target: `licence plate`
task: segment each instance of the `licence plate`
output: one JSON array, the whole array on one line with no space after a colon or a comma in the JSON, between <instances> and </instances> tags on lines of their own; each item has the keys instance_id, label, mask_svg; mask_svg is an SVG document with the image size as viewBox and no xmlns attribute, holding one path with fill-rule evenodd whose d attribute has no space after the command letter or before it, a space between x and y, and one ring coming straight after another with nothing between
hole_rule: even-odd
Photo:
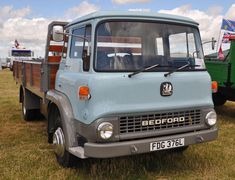
<instances>
[{"instance_id":1,"label":"licence plate","mask_svg":"<svg viewBox=\"0 0 235 180\"><path fill-rule=\"evenodd\" d=\"M168 149L179 147L184 146L184 140L186 139L182 138L177 138L179 139L174 139L163 141L159 141L150 143L150 151L155 151L159 150Z\"/></svg>"}]
</instances>

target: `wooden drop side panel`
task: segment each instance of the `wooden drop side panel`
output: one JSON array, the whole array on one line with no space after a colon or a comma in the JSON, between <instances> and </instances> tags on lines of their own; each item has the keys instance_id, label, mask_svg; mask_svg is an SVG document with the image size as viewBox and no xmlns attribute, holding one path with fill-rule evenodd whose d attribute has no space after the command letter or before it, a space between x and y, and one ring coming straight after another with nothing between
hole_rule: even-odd
<instances>
[{"instance_id":1,"label":"wooden drop side panel","mask_svg":"<svg viewBox=\"0 0 235 180\"><path fill-rule=\"evenodd\" d=\"M42 79L41 72L41 64L32 64L32 83L31 81L32 86L38 89L40 89L40 91L42 91L41 88L41 77Z\"/></svg>"},{"instance_id":2,"label":"wooden drop side panel","mask_svg":"<svg viewBox=\"0 0 235 180\"><path fill-rule=\"evenodd\" d=\"M17 83L21 83L22 81L22 62L16 61L14 61L13 69L13 73L14 79L15 79Z\"/></svg>"},{"instance_id":3,"label":"wooden drop side panel","mask_svg":"<svg viewBox=\"0 0 235 180\"><path fill-rule=\"evenodd\" d=\"M26 87L29 87L30 86L31 74L31 67L29 63L25 63L24 65L25 69L25 83Z\"/></svg>"}]
</instances>

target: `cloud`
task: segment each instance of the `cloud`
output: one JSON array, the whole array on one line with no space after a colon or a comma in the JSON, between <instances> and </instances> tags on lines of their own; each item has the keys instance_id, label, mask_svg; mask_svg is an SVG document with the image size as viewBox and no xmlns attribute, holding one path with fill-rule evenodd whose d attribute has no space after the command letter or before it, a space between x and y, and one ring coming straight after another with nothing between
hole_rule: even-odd
<instances>
[{"instance_id":1,"label":"cloud","mask_svg":"<svg viewBox=\"0 0 235 180\"><path fill-rule=\"evenodd\" d=\"M47 32L47 28L50 21L46 19L42 18L35 18L31 19L21 18L11 18L4 22L3 26L0 30L1 36L1 40L4 42L5 46L5 52L2 53L7 53L8 49L12 47L13 44L15 39L17 39L21 45L22 44L25 47L34 50L36 55L42 55L44 54L45 44Z\"/></svg>"},{"instance_id":2,"label":"cloud","mask_svg":"<svg viewBox=\"0 0 235 180\"><path fill-rule=\"evenodd\" d=\"M21 9L14 10L12 6L3 6L5 7L1 7L0 10L0 28L6 20L10 18L24 17L30 14L31 10L31 8L30 7L26 7Z\"/></svg>"},{"instance_id":3,"label":"cloud","mask_svg":"<svg viewBox=\"0 0 235 180\"><path fill-rule=\"evenodd\" d=\"M94 4L92 4L86 1L81 2L77 7L75 7L71 8L66 11L65 14L65 18L68 19L72 19L88 14L96 11L100 9L99 7Z\"/></svg>"},{"instance_id":4,"label":"cloud","mask_svg":"<svg viewBox=\"0 0 235 180\"><path fill-rule=\"evenodd\" d=\"M229 9L225 15L225 18L232 20L234 20L235 22L235 4L233 4Z\"/></svg>"},{"instance_id":5,"label":"cloud","mask_svg":"<svg viewBox=\"0 0 235 180\"><path fill-rule=\"evenodd\" d=\"M118 4L122 4L135 3L147 3L151 1L152 0L112 0L113 3Z\"/></svg>"},{"instance_id":6,"label":"cloud","mask_svg":"<svg viewBox=\"0 0 235 180\"><path fill-rule=\"evenodd\" d=\"M76 7L71 8L66 11L64 15L62 15L56 19L51 19L39 17L35 18L28 18L31 12L31 8L27 7L19 9L15 9L11 6L5 6L0 8L0 31L1 37L0 52L0 56L7 56L8 51L14 44L14 40L17 39L21 45L34 51L36 56L44 56L48 24L52 21L58 20L65 21L69 21L78 17L98 10L100 8L93 4L86 2L88 1L83 1Z\"/></svg>"},{"instance_id":7,"label":"cloud","mask_svg":"<svg viewBox=\"0 0 235 180\"><path fill-rule=\"evenodd\" d=\"M162 10L158 11L161 13L166 13L175 15L179 15L188 17L194 20L199 23L199 27L201 36L202 37L202 41L206 41L211 40L212 37L215 37L215 39L218 39L220 33L220 29L223 16L222 15L215 12L213 12L219 9L221 13L221 8L219 7L213 7L209 8L207 12L201 11L196 9L192 9L191 5L186 5L170 10ZM212 52L211 49L210 44L209 44L204 47L205 54L211 53Z\"/></svg>"},{"instance_id":8,"label":"cloud","mask_svg":"<svg viewBox=\"0 0 235 180\"><path fill-rule=\"evenodd\" d=\"M223 10L223 7L219 6L212 6L208 8L207 13L210 15L215 16L221 14Z\"/></svg>"},{"instance_id":9,"label":"cloud","mask_svg":"<svg viewBox=\"0 0 235 180\"><path fill-rule=\"evenodd\" d=\"M21 45L22 45L27 48L29 48L35 51L36 55L43 55L44 53L46 36L47 32L47 27L50 22L50 20L49 19L41 18L27 18L27 17L31 12L31 8L29 7L19 9L15 9L11 6L5 6L1 8L0 9L0 30L1 38L0 55L3 56L7 56L8 51L14 44L14 40L17 38Z\"/></svg>"}]
</instances>

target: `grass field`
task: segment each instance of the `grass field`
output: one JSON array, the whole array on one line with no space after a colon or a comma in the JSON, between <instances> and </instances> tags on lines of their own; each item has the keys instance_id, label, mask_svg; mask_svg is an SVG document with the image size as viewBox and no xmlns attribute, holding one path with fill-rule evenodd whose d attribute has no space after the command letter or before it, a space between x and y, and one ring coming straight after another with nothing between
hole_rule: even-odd
<instances>
[{"instance_id":1,"label":"grass field","mask_svg":"<svg viewBox=\"0 0 235 180\"><path fill-rule=\"evenodd\" d=\"M26 122L21 119L21 107L18 101L18 87L13 80L12 73L6 69L0 72L0 179L86 179L177 179L235 179L235 103L228 102L222 107L216 109L218 114L219 128L219 137L216 141L208 143L191 146L184 154L180 154L169 152L159 152L135 156L101 160L99 159L91 159L83 161L79 167L68 169L64 169L57 164L51 145L47 144L46 123L45 119L32 122Z\"/></svg>"}]
</instances>

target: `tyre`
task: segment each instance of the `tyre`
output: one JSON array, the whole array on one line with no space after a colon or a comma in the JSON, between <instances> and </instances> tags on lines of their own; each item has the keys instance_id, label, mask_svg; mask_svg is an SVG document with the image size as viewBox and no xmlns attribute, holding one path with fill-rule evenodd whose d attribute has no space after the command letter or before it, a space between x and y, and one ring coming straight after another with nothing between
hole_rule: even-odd
<instances>
[{"instance_id":1,"label":"tyre","mask_svg":"<svg viewBox=\"0 0 235 180\"><path fill-rule=\"evenodd\" d=\"M22 116L25 121L29 121L33 119L33 111L26 108L25 103L25 99L23 96L22 107Z\"/></svg>"},{"instance_id":2,"label":"tyre","mask_svg":"<svg viewBox=\"0 0 235 180\"><path fill-rule=\"evenodd\" d=\"M218 92L219 93L213 93L212 97L213 95L213 101L215 106L221 106L225 104L227 100L222 94Z\"/></svg>"},{"instance_id":3,"label":"tyre","mask_svg":"<svg viewBox=\"0 0 235 180\"><path fill-rule=\"evenodd\" d=\"M57 160L60 165L64 167L70 167L74 166L75 162L77 158L66 150L66 146L65 137L63 129L60 115L58 111L58 109L55 115L54 114L55 120L55 130L53 134L53 144L56 157Z\"/></svg>"}]
</instances>

